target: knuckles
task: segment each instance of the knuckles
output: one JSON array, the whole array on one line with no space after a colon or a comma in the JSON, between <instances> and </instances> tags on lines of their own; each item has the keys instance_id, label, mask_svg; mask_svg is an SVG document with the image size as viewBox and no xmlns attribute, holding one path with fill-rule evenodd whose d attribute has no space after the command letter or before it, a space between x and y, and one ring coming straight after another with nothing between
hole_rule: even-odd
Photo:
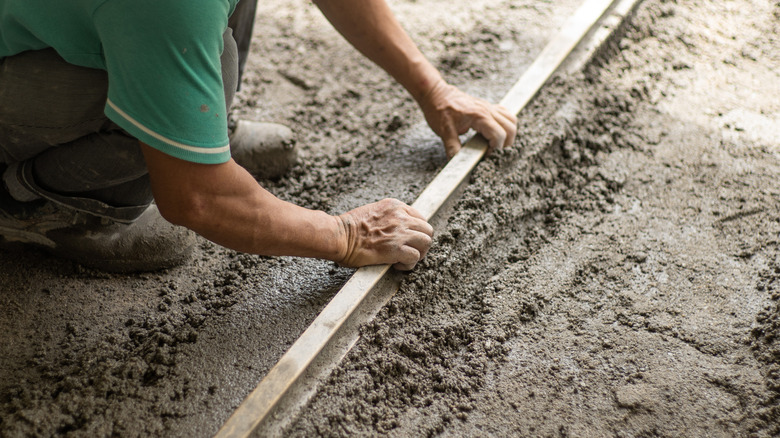
<instances>
[{"instance_id":1,"label":"knuckles","mask_svg":"<svg viewBox=\"0 0 780 438\"><path fill-rule=\"evenodd\" d=\"M372 204L360 207L343 215L348 232L352 232L354 240L353 249L342 264L356 267L375 263L391 263L402 266L404 270L412 269L417 262L426 255L433 242L433 228L414 209L397 199L387 198Z\"/></svg>"}]
</instances>

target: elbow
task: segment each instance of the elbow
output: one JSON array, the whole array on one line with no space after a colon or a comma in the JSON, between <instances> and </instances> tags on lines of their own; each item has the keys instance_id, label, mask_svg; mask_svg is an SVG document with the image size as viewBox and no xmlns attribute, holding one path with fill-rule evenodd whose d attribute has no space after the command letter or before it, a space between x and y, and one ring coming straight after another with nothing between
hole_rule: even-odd
<instances>
[{"instance_id":1,"label":"elbow","mask_svg":"<svg viewBox=\"0 0 780 438\"><path fill-rule=\"evenodd\" d=\"M158 209L162 217L167 221L175 225L186 227L196 232L202 228L208 216L206 213L208 209L205 200L197 194L191 194L179 197L175 201L165 200L156 200Z\"/></svg>"}]
</instances>

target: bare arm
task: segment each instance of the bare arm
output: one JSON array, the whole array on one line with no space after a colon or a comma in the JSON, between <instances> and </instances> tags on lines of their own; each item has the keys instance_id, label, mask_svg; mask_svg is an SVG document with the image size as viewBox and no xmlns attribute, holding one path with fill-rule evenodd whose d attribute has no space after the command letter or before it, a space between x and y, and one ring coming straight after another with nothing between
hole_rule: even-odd
<instances>
[{"instance_id":1,"label":"bare arm","mask_svg":"<svg viewBox=\"0 0 780 438\"><path fill-rule=\"evenodd\" d=\"M458 136L473 128L485 136L489 141L492 148L506 147L512 143L516 134L516 117L504 108L467 95L446 83L437 70L426 59L398 22L384 0L313 0L336 29L358 50L386 71L410 92L421 107L430 126L442 139L449 157L453 155L461 148Z\"/></svg>"},{"instance_id":2,"label":"bare arm","mask_svg":"<svg viewBox=\"0 0 780 438\"><path fill-rule=\"evenodd\" d=\"M226 163L214 165L197 164L173 158L142 143L142 148L148 168L155 200L162 215L172 223L184 226L223 246L244 252L266 255L286 255L327 259L352 267L379 264L393 264L400 269L410 269L424 256L431 244L432 228L417 212L399 201L387 200L361 207L339 216L331 216L324 212L306 209L278 199L259 185L250 174L232 160Z\"/></svg>"},{"instance_id":3,"label":"bare arm","mask_svg":"<svg viewBox=\"0 0 780 438\"><path fill-rule=\"evenodd\" d=\"M442 79L440 74L426 59L398 22L384 0L314 0L315 3L335 28L360 52L386 71L411 93L418 102Z\"/></svg>"}]
</instances>

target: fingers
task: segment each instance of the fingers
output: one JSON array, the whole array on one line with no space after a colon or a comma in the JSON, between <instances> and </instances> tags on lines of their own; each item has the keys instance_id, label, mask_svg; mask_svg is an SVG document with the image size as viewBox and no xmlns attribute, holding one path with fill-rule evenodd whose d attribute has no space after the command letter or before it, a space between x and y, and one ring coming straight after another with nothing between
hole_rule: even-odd
<instances>
[{"instance_id":1,"label":"fingers","mask_svg":"<svg viewBox=\"0 0 780 438\"><path fill-rule=\"evenodd\" d=\"M500 105L487 104L486 113L482 114L475 118L473 127L489 141L490 151L511 146L517 134L517 118L507 109Z\"/></svg>"},{"instance_id":2,"label":"fingers","mask_svg":"<svg viewBox=\"0 0 780 438\"><path fill-rule=\"evenodd\" d=\"M396 201L399 203L403 206L406 213L413 217L414 217L423 221L427 220L425 218L419 211L412 207L400 201Z\"/></svg>"},{"instance_id":3,"label":"fingers","mask_svg":"<svg viewBox=\"0 0 780 438\"><path fill-rule=\"evenodd\" d=\"M356 267L379 264L394 264L398 269L407 270L413 268L427 253L432 244L433 228L417 210L397 200L387 199L364 206L343 214L350 219L345 221L346 229L347 253L339 262L343 266Z\"/></svg>"},{"instance_id":4,"label":"fingers","mask_svg":"<svg viewBox=\"0 0 780 438\"><path fill-rule=\"evenodd\" d=\"M433 228L417 210L410 206L404 204L409 215L418 220L409 224L409 229L416 232L416 234L410 235L408 245L416 249L419 253L418 260L419 260L425 257L431 245L434 232Z\"/></svg>"},{"instance_id":5,"label":"fingers","mask_svg":"<svg viewBox=\"0 0 780 438\"><path fill-rule=\"evenodd\" d=\"M441 136L447 154L450 159L461 149L462 145L458 136L460 133L464 133L471 127L488 139L490 151L501 148L510 147L514 141L517 131L517 118L504 107L499 105L493 105L483 101L479 101L479 105L473 108L470 114L460 116L461 126L459 130L454 120L448 118L444 123L446 128L442 130Z\"/></svg>"},{"instance_id":6,"label":"fingers","mask_svg":"<svg viewBox=\"0 0 780 438\"><path fill-rule=\"evenodd\" d=\"M491 151L503 147L506 141L507 134L502 125L495 120L491 113L491 117L483 117L475 121L474 125L474 129L481 134L488 140L490 149Z\"/></svg>"},{"instance_id":7,"label":"fingers","mask_svg":"<svg viewBox=\"0 0 780 438\"><path fill-rule=\"evenodd\" d=\"M424 233L416 232L410 238L407 242L407 244L399 249L398 258L398 262L394 263L393 267L398 270L407 271L413 269L419 261L421 261L427 254L432 242L432 239L430 235Z\"/></svg>"},{"instance_id":8,"label":"fingers","mask_svg":"<svg viewBox=\"0 0 780 438\"><path fill-rule=\"evenodd\" d=\"M458 153L462 146L459 137L458 131L452 119L446 119L443 131L441 132L441 136L447 157L451 158Z\"/></svg>"},{"instance_id":9,"label":"fingers","mask_svg":"<svg viewBox=\"0 0 780 438\"><path fill-rule=\"evenodd\" d=\"M412 261L416 262L425 257L432 243L432 236L421 232L414 231L408 236L407 241L402 248L402 252L406 252L406 248L413 248L416 252L416 256L417 258ZM398 259L409 263L411 260Z\"/></svg>"},{"instance_id":10,"label":"fingers","mask_svg":"<svg viewBox=\"0 0 780 438\"><path fill-rule=\"evenodd\" d=\"M414 248L406 247L402 250L403 254L399 262L393 264L393 267L398 270L405 271L411 270L416 266L417 262L423 258L419 251Z\"/></svg>"},{"instance_id":11,"label":"fingers","mask_svg":"<svg viewBox=\"0 0 780 438\"><path fill-rule=\"evenodd\" d=\"M412 207L404 203L400 203L404 206L406 213L415 218L420 220L415 223L419 226L412 228L418 231L422 232L430 236L434 235L433 234L433 227L428 223L426 219L419 211Z\"/></svg>"},{"instance_id":12,"label":"fingers","mask_svg":"<svg viewBox=\"0 0 780 438\"><path fill-rule=\"evenodd\" d=\"M508 109L500 105L495 105L483 100L464 93L455 87L446 84L436 88L435 92L430 93L427 101L421 104L425 116L433 130L442 138L447 155L451 158L460 150L462 146L458 136L473 128L487 139L491 150L511 146L517 134L517 118Z\"/></svg>"},{"instance_id":13,"label":"fingers","mask_svg":"<svg viewBox=\"0 0 780 438\"><path fill-rule=\"evenodd\" d=\"M432 244L433 228L417 210L405 204L405 210L412 218L417 219L408 223L409 231L405 245L401 247L399 261L393 266L399 270L410 270L421 260L425 257Z\"/></svg>"},{"instance_id":14,"label":"fingers","mask_svg":"<svg viewBox=\"0 0 780 438\"><path fill-rule=\"evenodd\" d=\"M517 134L517 117L506 108L500 105L494 105L495 118L506 132L506 137L503 146L506 148L512 145Z\"/></svg>"},{"instance_id":15,"label":"fingers","mask_svg":"<svg viewBox=\"0 0 780 438\"><path fill-rule=\"evenodd\" d=\"M409 271L413 269L416 265L416 263L411 264L407 264L397 263L392 266L397 270L402 271Z\"/></svg>"},{"instance_id":16,"label":"fingers","mask_svg":"<svg viewBox=\"0 0 780 438\"><path fill-rule=\"evenodd\" d=\"M420 233L428 237L433 237L434 230L432 226L427 222L423 220L418 221L413 223L409 225L409 229Z\"/></svg>"}]
</instances>

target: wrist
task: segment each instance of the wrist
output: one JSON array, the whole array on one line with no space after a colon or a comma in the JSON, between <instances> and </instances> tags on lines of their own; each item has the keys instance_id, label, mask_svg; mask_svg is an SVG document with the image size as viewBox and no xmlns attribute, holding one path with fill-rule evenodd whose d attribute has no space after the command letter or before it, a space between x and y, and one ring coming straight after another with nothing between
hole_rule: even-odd
<instances>
[{"instance_id":1,"label":"wrist","mask_svg":"<svg viewBox=\"0 0 780 438\"><path fill-rule=\"evenodd\" d=\"M350 253L350 236L349 219L342 216L329 216L332 218L335 229L335 237L332 241L333 243L333 247L331 251L331 255L328 259L339 264L344 264Z\"/></svg>"},{"instance_id":2,"label":"wrist","mask_svg":"<svg viewBox=\"0 0 780 438\"><path fill-rule=\"evenodd\" d=\"M437 102L441 100L442 96L447 94L446 89L451 86L442 78L440 76L438 79L429 83L424 92L416 99L418 104L425 114L437 108Z\"/></svg>"},{"instance_id":3,"label":"wrist","mask_svg":"<svg viewBox=\"0 0 780 438\"><path fill-rule=\"evenodd\" d=\"M418 63L413 63L416 73L411 76L415 78L411 84L406 87L408 91L418 104L421 106L435 93L433 91L447 84L438 71L424 59Z\"/></svg>"}]
</instances>

